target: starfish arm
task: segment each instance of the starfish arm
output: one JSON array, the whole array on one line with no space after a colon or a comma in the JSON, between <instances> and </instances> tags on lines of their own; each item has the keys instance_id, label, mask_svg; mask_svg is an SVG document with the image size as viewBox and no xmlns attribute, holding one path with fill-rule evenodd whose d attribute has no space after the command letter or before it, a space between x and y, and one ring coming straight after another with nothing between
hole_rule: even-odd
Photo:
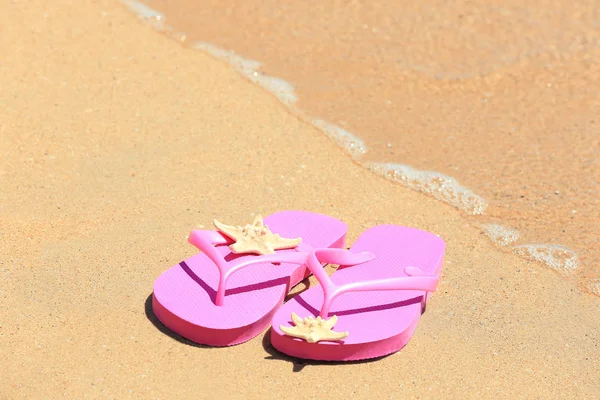
<instances>
[{"instance_id":1,"label":"starfish arm","mask_svg":"<svg viewBox=\"0 0 600 400\"><path fill-rule=\"evenodd\" d=\"M229 247L231 251L235 254L238 254L249 250L243 246L242 242L236 242L229 246Z\"/></svg>"},{"instance_id":2,"label":"starfish arm","mask_svg":"<svg viewBox=\"0 0 600 400\"><path fill-rule=\"evenodd\" d=\"M217 229L232 239L237 240L239 240L242 236L242 232L241 234L240 229L233 226L227 225L220 222L218 220L214 219L213 223Z\"/></svg>"},{"instance_id":3,"label":"starfish arm","mask_svg":"<svg viewBox=\"0 0 600 400\"><path fill-rule=\"evenodd\" d=\"M253 221L253 226L258 228L262 228L264 225L263 219L261 214L257 214L254 220Z\"/></svg>"},{"instance_id":4,"label":"starfish arm","mask_svg":"<svg viewBox=\"0 0 600 400\"><path fill-rule=\"evenodd\" d=\"M302 324L303 321L301 317L300 317L294 312L292 312L291 318L294 323L296 326Z\"/></svg>"},{"instance_id":5,"label":"starfish arm","mask_svg":"<svg viewBox=\"0 0 600 400\"><path fill-rule=\"evenodd\" d=\"M229 246L230 250L235 254L256 254L260 255L263 254L261 249L257 246L247 242L243 241L238 241L233 244Z\"/></svg>"},{"instance_id":6,"label":"starfish arm","mask_svg":"<svg viewBox=\"0 0 600 400\"><path fill-rule=\"evenodd\" d=\"M303 238L282 238L279 234L275 234L273 239L274 243L274 245L278 248L291 248L295 247L301 243L302 239Z\"/></svg>"},{"instance_id":7,"label":"starfish arm","mask_svg":"<svg viewBox=\"0 0 600 400\"><path fill-rule=\"evenodd\" d=\"M338 317L335 315L330 318L330 319L325 321L324 326L324 328L331 330L334 327L338 320Z\"/></svg>"},{"instance_id":8,"label":"starfish arm","mask_svg":"<svg viewBox=\"0 0 600 400\"><path fill-rule=\"evenodd\" d=\"M288 327L281 325L280 326L280 330L287 335L300 338L306 338L304 337L307 336L300 332L296 329L298 327Z\"/></svg>"},{"instance_id":9,"label":"starfish arm","mask_svg":"<svg viewBox=\"0 0 600 400\"><path fill-rule=\"evenodd\" d=\"M332 331L326 336L328 337L320 340L338 340L345 339L349 334L349 332L336 332Z\"/></svg>"}]
</instances>

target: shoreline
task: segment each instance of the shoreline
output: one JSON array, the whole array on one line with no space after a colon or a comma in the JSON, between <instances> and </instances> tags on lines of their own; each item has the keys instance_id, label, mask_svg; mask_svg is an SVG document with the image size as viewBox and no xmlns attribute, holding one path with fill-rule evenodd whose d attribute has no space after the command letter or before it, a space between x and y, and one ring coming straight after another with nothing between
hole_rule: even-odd
<instances>
[{"instance_id":1,"label":"shoreline","mask_svg":"<svg viewBox=\"0 0 600 400\"><path fill-rule=\"evenodd\" d=\"M141 20L175 41L187 48L199 50L229 65L246 78L275 97L295 116L319 130L341 147L352 160L377 175L415 191L424 193L465 213L465 217L481 227L481 231L486 234L493 244L526 259L538 262L559 273L583 291L600 297L600 279L593 265L580 265L579 256L576 251L561 243L549 243L529 242L521 240L522 232L486 214L489 203L486 199L460 183L457 179L437 171L421 170L410 165L373 161L366 144L360 137L340 126L324 120L321 116L311 115L300 107L295 87L289 82L275 76L268 75L262 71L263 67L262 62L244 58L232 49L225 49L209 43L197 42L190 44L186 34L175 30L169 23L165 15L137 0L120 0L123 4ZM488 217L486 222L477 220L478 216Z\"/></svg>"},{"instance_id":2,"label":"shoreline","mask_svg":"<svg viewBox=\"0 0 600 400\"><path fill-rule=\"evenodd\" d=\"M596 397L600 392L600 362L596 357L600 332L600 301L593 295L581 293L554 271L499 250L453 207L378 177L350 160L328 137L290 114L277 100L213 57L185 48L140 23L114 0L84 1L75 7L65 0L0 5L1 43L6 52L0 64L1 102L7 105L2 123L0 177L0 300L4 306L0 318L0 354L8 355L0 367L0 394L9 398L119 397L280 398L297 392L310 399L322 395L359 398L474 397ZM440 289L434 293L411 341L399 353L367 363L323 364L289 359L272 350L264 334L242 345L221 349L194 346L156 327L146 305L155 278L167 268L194 254L184 237L199 224L208 226L215 216L240 224L256 213L266 214L283 209L301 209L328 214L348 222L348 245L367 227L385 223L412 226L439 234L448 244Z\"/></svg>"}]
</instances>

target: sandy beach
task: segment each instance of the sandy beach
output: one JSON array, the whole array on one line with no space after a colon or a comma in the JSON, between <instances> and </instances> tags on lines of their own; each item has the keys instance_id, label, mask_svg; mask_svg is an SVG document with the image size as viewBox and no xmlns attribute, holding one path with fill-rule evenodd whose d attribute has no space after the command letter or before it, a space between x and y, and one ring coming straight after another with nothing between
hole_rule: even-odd
<instances>
[{"instance_id":1,"label":"sandy beach","mask_svg":"<svg viewBox=\"0 0 600 400\"><path fill-rule=\"evenodd\" d=\"M181 46L141 23L116 0L82 0L75 8L69 1L0 2L0 351L0 399L67 398L323 398L596 398L600 396L600 300L579 290L572 279L492 246L489 239L452 207L388 181L357 165L321 132L291 115L274 97L243 78L228 65L205 54ZM288 358L274 351L264 333L244 344L227 348L200 347L170 333L154 318L149 303L153 282L163 270L196 253L185 239L190 230L218 218L243 223L258 213L265 215L284 209L300 209L328 214L347 222L349 245L366 228L386 222L433 231L448 243L441 283L409 344L400 352L375 361L344 364L316 363ZM295 290L315 283L307 281Z\"/></svg>"}]
</instances>

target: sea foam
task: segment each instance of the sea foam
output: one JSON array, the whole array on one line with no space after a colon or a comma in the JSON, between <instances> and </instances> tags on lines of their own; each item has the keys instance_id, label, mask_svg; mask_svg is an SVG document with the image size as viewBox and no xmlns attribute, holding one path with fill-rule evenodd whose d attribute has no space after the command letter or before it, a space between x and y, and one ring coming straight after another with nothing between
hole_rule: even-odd
<instances>
[{"instance_id":1,"label":"sea foam","mask_svg":"<svg viewBox=\"0 0 600 400\"><path fill-rule=\"evenodd\" d=\"M435 198L473 215L483 214L488 205L486 200L460 184L456 179L437 172L431 171L419 170L407 165L390 163L383 163L371 162L364 165L377 174L411 189L426 193Z\"/></svg>"},{"instance_id":2,"label":"sea foam","mask_svg":"<svg viewBox=\"0 0 600 400\"><path fill-rule=\"evenodd\" d=\"M294 86L288 82L282 79L264 74L260 70L261 66L260 62L243 58L232 51L228 51L208 43L202 42L196 42L193 47L197 49L202 50L210 54L216 58L228 63L250 80L276 96L280 102L289 107L294 105L297 101L297 97Z\"/></svg>"},{"instance_id":3,"label":"sea foam","mask_svg":"<svg viewBox=\"0 0 600 400\"><path fill-rule=\"evenodd\" d=\"M483 226L483 230L486 235L495 243L501 246L506 246L518 240L520 236L519 232L512 228L497 224L488 224Z\"/></svg>"},{"instance_id":4,"label":"sea foam","mask_svg":"<svg viewBox=\"0 0 600 400\"><path fill-rule=\"evenodd\" d=\"M566 247L562 246L546 244L527 244L516 246L513 249L515 253L525 257L533 259L542 263L560 272L567 273L575 271L579 265L577 256L573 251Z\"/></svg>"},{"instance_id":5,"label":"sea foam","mask_svg":"<svg viewBox=\"0 0 600 400\"><path fill-rule=\"evenodd\" d=\"M155 28L161 30L165 30L164 19L164 15L140 2L132 0L121 0L123 4L127 6L132 12L140 18L151 24Z\"/></svg>"}]
</instances>

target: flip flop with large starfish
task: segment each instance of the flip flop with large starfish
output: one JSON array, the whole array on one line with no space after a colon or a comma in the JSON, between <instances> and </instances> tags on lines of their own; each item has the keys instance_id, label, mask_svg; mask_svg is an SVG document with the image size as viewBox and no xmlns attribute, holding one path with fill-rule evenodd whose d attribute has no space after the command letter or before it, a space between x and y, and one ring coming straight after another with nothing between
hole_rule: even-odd
<instances>
[{"instance_id":1,"label":"flip flop with large starfish","mask_svg":"<svg viewBox=\"0 0 600 400\"><path fill-rule=\"evenodd\" d=\"M349 251L338 249L313 249L308 259L308 266L320 284L294 297L276 312L272 320L271 341L276 349L291 356L315 360L346 361L380 357L400 350L412 336L423 311L429 294L437 288L445 247L445 242L434 234L415 229L391 225L380 225L363 232ZM323 262L341 265L330 277L321 267ZM344 268L349 265L357 265L351 268Z\"/></svg>"},{"instance_id":2,"label":"flip flop with large starfish","mask_svg":"<svg viewBox=\"0 0 600 400\"><path fill-rule=\"evenodd\" d=\"M154 313L163 324L176 333L196 343L214 346L226 346L242 343L257 335L268 326L275 311L282 303L290 288L297 284L309 274L305 264L310 248L340 248L344 246L347 227L345 223L329 216L301 211L281 211L263 219L258 215L253 223L245 226L230 226L214 221L217 230L192 230L188 240L202 252L164 271L155 281L152 302Z\"/></svg>"}]
</instances>

